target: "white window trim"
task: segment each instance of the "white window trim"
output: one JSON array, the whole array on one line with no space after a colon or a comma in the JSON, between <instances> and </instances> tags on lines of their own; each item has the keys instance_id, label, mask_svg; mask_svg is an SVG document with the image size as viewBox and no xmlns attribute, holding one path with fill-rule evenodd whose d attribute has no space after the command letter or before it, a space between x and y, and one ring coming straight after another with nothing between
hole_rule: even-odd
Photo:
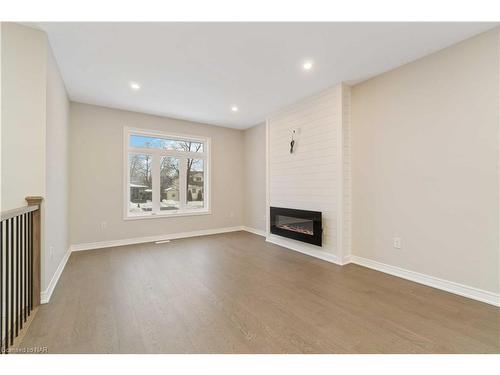
<instances>
[{"instance_id":1,"label":"white window trim","mask_svg":"<svg viewBox=\"0 0 500 375\"><path fill-rule=\"evenodd\" d=\"M210 187L211 177L211 137L203 137L187 134L180 134L128 127L124 127L123 136L123 220L130 220L153 219L188 216L207 215L211 214L211 191ZM149 213L131 214L129 211L129 163L128 156L130 152L141 154L149 154L153 156L153 163L152 168L159 169L159 161L162 156L167 156L189 158L204 159L204 207L200 209L190 209L168 210ZM129 147L129 135L140 135L165 138L203 142L204 146L204 153L195 153L183 152L150 148L133 148ZM159 208L159 196L154 196L159 194L159 189L154 189L154 186L159 186L160 173L153 173L153 189L152 200L153 208ZM185 200L186 193L183 189L179 189L180 201ZM180 173L179 186L184 186L182 179L185 179L184 173Z\"/></svg>"}]
</instances>

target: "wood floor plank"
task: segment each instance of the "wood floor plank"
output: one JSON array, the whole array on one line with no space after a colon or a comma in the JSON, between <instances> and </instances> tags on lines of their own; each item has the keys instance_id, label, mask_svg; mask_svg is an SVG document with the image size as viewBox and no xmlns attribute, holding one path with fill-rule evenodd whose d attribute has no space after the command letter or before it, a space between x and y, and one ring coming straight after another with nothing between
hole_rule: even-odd
<instances>
[{"instance_id":1,"label":"wood floor plank","mask_svg":"<svg viewBox=\"0 0 500 375\"><path fill-rule=\"evenodd\" d=\"M51 353L500 353L500 309L495 307L355 265L339 266L265 242L262 237L244 231L178 240L162 244L143 244L72 253L49 304L41 306L20 345L25 347L44 346Z\"/></svg>"}]
</instances>

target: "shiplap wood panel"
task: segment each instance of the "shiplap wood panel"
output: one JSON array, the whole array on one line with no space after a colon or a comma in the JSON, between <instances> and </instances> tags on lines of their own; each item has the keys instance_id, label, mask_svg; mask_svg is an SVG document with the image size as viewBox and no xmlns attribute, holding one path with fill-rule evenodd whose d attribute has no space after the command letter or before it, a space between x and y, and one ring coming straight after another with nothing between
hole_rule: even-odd
<instances>
[{"instance_id":1,"label":"shiplap wood panel","mask_svg":"<svg viewBox=\"0 0 500 375\"><path fill-rule=\"evenodd\" d=\"M269 129L269 182L269 204L273 206L321 211L323 215L323 250L338 256L341 262L348 262L351 251L351 186L350 127L350 87L344 84L340 84L315 96L306 99L279 112L268 119ZM289 153L292 129L300 130L295 136L294 154ZM314 250L320 248L304 244Z\"/></svg>"},{"instance_id":2,"label":"shiplap wood panel","mask_svg":"<svg viewBox=\"0 0 500 375\"><path fill-rule=\"evenodd\" d=\"M350 108L342 106L343 98L347 92L342 85L338 85L315 96L304 100L279 112L268 119L269 129L269 202L271 206L283 207L319 211L323 213L323 250L337 255L341 252L337 249L338 231L337 221L339 216L339 209L344 209L338 197L343 180L339 178L339 170L341 161L339 157L338 137L349 137L342 131L342 120L346 117L345 112ZM293 155L289 153L292 129L299 129L295 137L296 142ZM313 245L303 244L314 249L320 249ZM348 233L346 228L343 233Z\"/></svg>"}]
</instances>

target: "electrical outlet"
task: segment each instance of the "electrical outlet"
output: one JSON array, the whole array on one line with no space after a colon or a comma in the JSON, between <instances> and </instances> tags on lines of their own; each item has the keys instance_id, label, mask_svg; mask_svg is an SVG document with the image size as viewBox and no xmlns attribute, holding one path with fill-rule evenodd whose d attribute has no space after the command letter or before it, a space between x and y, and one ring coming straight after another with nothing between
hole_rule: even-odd
<instances>
[{"instance_id":1,"label":"electrical outlet","mask_svg":"<svg viewBox=\"0 0 500 375\"><path fill-rule=\"evenodd\" d=\"M399 237L394 237L393 240L393 247L396 249L401 249L401 238Z\"/></svg>"},{"instance_id":2,"label":"electrical outlet","mask_svg":"<svg viewBox=\"0 0 500 375\"><path fill-rule=\"evenodd\" d=\"M234 212L231 211L229 215L229 217L233 218L234 216Z\"/></svg>"},{"instance_id":3,"label":"electrical outlet","mask_svg":"<svg viewBox=\"0 0 500 375\"><path fill-rule=\"evenodd\" d=\"M107 223L108 222L104 221L102 222L101 223L101 230L104 231L107 227Z\"/></svg>"},{"instance_id":4,"label":"electrical outlet","mask_svg":"<svg viewBox=\"0 0 500 375\"><path fill-rule=\"evenodd\" d=\"M50 246L49 249L49 257L52 258L53 258L54 252L54 246Z\"/></svg>"}]
</instances>

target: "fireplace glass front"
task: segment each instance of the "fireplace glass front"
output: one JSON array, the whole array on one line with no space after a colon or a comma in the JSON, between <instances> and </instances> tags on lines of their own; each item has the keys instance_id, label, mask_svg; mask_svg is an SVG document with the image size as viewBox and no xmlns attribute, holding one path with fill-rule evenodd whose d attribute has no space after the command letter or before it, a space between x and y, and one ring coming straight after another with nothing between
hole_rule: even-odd
<instances>
[{"instance_id":1,"label":"fireplace glass front","mask_svg":"<svg viewBox=\"0 0 500 375\"><path fill-rule=\"evenodd\" d=\"M296 240L320 246L322 246L322 216L321 212L275 207L270 207L270 229L271 233Z\"/></svg>"}]
</instances>

